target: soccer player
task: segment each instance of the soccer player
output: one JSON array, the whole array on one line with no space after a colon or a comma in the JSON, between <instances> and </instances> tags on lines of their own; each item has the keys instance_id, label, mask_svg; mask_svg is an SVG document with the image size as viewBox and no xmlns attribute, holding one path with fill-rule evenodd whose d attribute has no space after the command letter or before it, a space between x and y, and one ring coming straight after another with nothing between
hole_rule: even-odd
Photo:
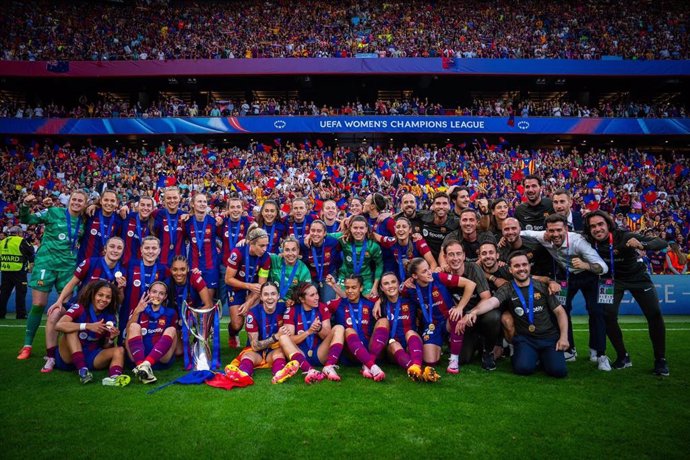
<instances>
[{"instance_id":1,"label":"soccer player","mask_svg":"<svg viewBox=\"0 0 690 460\"><path fill-rule=\"evenodd\" d=\"M129 265L130 259L141 259L141 246L144 238L153 234L153 218L151 218L155 205L153 198L149 196L142 196L139 200L137 207L137 211L131 212L123 219L121 235L124 241L125 245L122 261L124 265Z\"/></svg>"},{"instance_id":2,"label":"soccer player","mask_svg":"<svg viewBox=\"0 0 690 460\"><path fill-rule=\"evenodd\" d=\"M29 285L32 290L32 306L27 320L24 344L16 359L24 360L30 358L34 338L41 321L44 309L47 305L49 294L54 287L60 293L69 281L76 267L76 258L78 243L84 231L83 220L83 213L87 206L88 196L84 191L76 190L70 194L67 208L52 207L31 215L29 207L36 203L36 197L30 194L25 197L19 213L19 218L22 223L32 225L44 224L44 231L40 246L35 256L34 267Z\"/></svg>"},{"instance_id":3,"label":"soccer player","mask_svg":"<svg viewBox=\"0 0 690 460\"><path fill-rule=\"evenodd\" d=\"M665 355L665 326L656 290L643 262L639 260L638 250L646 250L657 251L662 250L668 245L664 239L643 236L639 234L617 229L611 216L602 211L595 211L585 216L585 236L593 245L601 257L610 263L609 276L603 276L599 278L598 301L605 310L606 331L617 354L617 358L613 365L614 369L623 369L632 365L623 341L623 335L617 320L618 312L625 290L629 290L639 305L647 320L654 353L654 374L668 377L669 371Z\"/></svg>"},{"instance_id":4,"label":"soccer player","mask_svg":"<svg viewBox=\"0 0 690 460\"><path fill-rule=\"evenodd\" d=\"M295 361L286 362L285 356L279 344L280 336L289 335L289 327L282 325L286 307L284 302L279 302L278 285L270 280L262 285L260 293L261 302L247 313L246 322L246 328L250 347L242 351L238 357L239 366L229 365L225 372L233 378L233 374L239 377L252 377L255 368L270 366L273 374L272 383L276 384L281 383L293 376L299 369L299 363Z\"/></svg>"},{"instance_id":5,"label":"soccer player","mask_svg":"<svg viewBox=\"0 0 690 460\"><path fill-rule=\"evenodd\" d=\"M338 210L337 203L333 200L325 200L321 212L321 218L325 224L327 233L334 233L339 231L341 223L337 218L338 214Z\"/></svg>"},{"instance_id":6,"label":"soccer player","mask_svg":"<svg viewBox=\"0 0 690 460\"><path fill-rule=\"evenodd\" d=\"M280 217L280 211L277 202L270 200L266 200L261 207L254 225L266 232L268 239L268 252L277 254L279 251L281 241L287 230L287 228L284 222Z\"/></svg>"},{"instance_id":7,"label":"soccer player","mask_svg":"<svg viewBox=\"0 0 690 460\"><path fill-rule=\"evenodd\" d=\"M293 298L295 305L286 309L283 322L288 329L288 334L280 336L279 341L284 353L289 359L298 361L303 372L305 372L305 383L310 384L320 381L324 378L333 381L339 381L341 377L337 374L336 366L343 348L344 340L344 328L340 325L331 325L331 314L325 304L319 302L318 289L311 283L302 283L295 288ZM324 365L322 372L316 370L313 366Z\"/></svg>"},{"instance_id":8,"label":"soccer player","mask_svg":"<svg viewBox=\"0 0 690 460\"><path fill-rule=\"evenodd\" d=\"M201 272L212 299L219 284L219 257L216 245L216 220L208 214L208 204L206 195L202 193L196 193L192 199L192 208L193 214L184 224L184 237L188 243L188 260L192 270L197 269Z\"/></svg>"},{"instance_id":9,"label":"soccer player","mask_svg":"<svg viewBox=\"0 0 690 460\"><path fill-rule=\"evenodd\" d=\"M460 364L466 364L470 362L478 349L483 343L482 362L482 368L490 371L496 368L493 351L500 338L501 329L500 312L493 311L479 317L476 327L466 328L464 332L463 344L460 359ZM489 287L485 276L481 269L473 262L466 261L462 244L456 240L446 240L442 247L442 253L445 258L447 266L446 273L466 278L474 282L476 286L469 301L464 309L463 314L468 312L482 300L490 298ZM463 289L451 287L449 291L457 303L464 293Z\"/></svg>"},{"instance_id":10,"label":"soccer player","mask_svg":"<svg viewBox=\"0 0 690 460\"><path fill-rule=\"evenodd\" d=\"M141 259L132 258L127 267L126 274L127 284L125 288L123 304L120 309L119 320L119 324L127 324L131 314L137 306L142 295L147 292L152 284L157 281L161 281L168 286L170 279L170 271L166 265L160 262L158 258L161 251L160 242L157 237L149 235L143 238L141 245ZM127 327L125 329L122 339L126 338Z\"/></svg>"},{"instance_id":11,"label":"soccer player","mask_svg":"<svg viewBox=\"0 0 690 460\"><path fill-rule=\"evenodd\" d=\"M102 382L104 386L125 386L131 381L128 375L122 375L124 360L124 348L114 345L114 340L119 334L119 329L115 326L117 310L120 298L117 288L104 280L98 280L90 283L82 290L77 301L58 322L56 329L63 334L60 340L55 366L62 370L77 370L81 383L85 384L93 380L93 376L89 370L109 368L108 375Z\"/></svg>"},{"instance_id":12,"label":"soccer player","mask_svg":"<svg viewBox=\"0 0 690 460\"><path fill-rule=\"evenodd\" d=\"M414 241L412 237L412 223L405 217L399 217L395 219L394 236L386 237L374 232L374 237L382 249L382 257L385 271L396 272L400 283L406 279L405 268L411 259L418 257L422 257L427 261L433 270L437 268L437 263L424 239L420 237Z\"/></svg>"},{"instance_id":13,"label":"soccer player","mask_svg":"<svg viewBox=\"0 0 690 460\"><path fill-rule=\"evenodd\" d=\"M147 384L157 381L152 369L167 369L173 364L175 347L177 339L178 316L176 310L166 306L168 288L166 284L160 281L155 281L140 299L126 324L127 336L125 347L129 357L135 366L133 371L142 383Z\"/></svg>"},{"instance_id":14,"label":"soccer player","mask_svg":"<svg viewBox=\"0 0 690 460\"><path fill-rule=\"evenodd\" d=\"M358 197L354 196L350 198L348 205L348 216L355 216L362 215L364 210L363 201Z\"/></svg>"},{"instance_id":15,"label":"soccer player","mask_svg":"<svg viewBox=\"0 0 690 460\"><path fill-rule=\"evenodd\" d=\"M227 304L228 296L227 286L224 281L227 267L226 263L230 256L231 251L236 247L238 242L245 239L251 223L250 218L243 215L243 201L238 197L229 197L227 207L227 217L224 218L221 225L217 227L217 236L221 242L221 259L222 263L219 264L219 278L220 282L218 287L219 291L218 298L220 298L223 304Z\"/></svg>"},{"instance_id":16,"label":"soccer player","mask_svg":"<svg viewBox=\"0 0 690 460\"><path fill-rule=\"evenodd\" d=\"M176 187L169 187L165 189L163 196L164 208L156 210L153 214L154 220L154 234L158 237L161 242L161 251L160 260L170 267L174 257L182 255L184 246L183 222L180 220L183 213L179 208L181 199L180 190Z\"/></svg>"},{"instance_id":17,"label":"soccer player","mask_svg":"<svg viewBox=\"0 0 690 460\"><path fill-rule=\"evenodd\" d=\"M227 262L227 268L224 282L229 286L228 293L228 304L230 315L230 320L228 327L230 348L239 348L240 344L237 336L244 325L244 317L251 307L255 305L260 291L261 285L267 281L271 264L271 260L267 251L269 244L269 238L265 230L258 227L249 232L244 246L233 249Z\"/></svg>"},{"instance_id":18,"label":"soccer player","mask_svg":"<svg viewBox=\"0 0 690 460\"><path fill-rule=\"evenodd\" d=\"M334 277L330 276L326 279L340 297L328 303L328 308L335 317L335 323L342 326L345 332L345 340L348 350L362 365L362 375L375 381L385 380L385 374L380 367L376 364L376 360L387 344L390 326L386 317L376 320L373 315L374 301L362 297L363 281L360 275L351 274L344 281L344 292L337 286Z\"/></svg>"},{"instance_id":19,"label":"soccer player","mask_svg":"<svg viewBox=\"0 0 690 460\"><path fill-rule=\"evenodd\" d=\"M80 262L90 258L100 257L108 241L111 237L120 235L122 226L122 219L116 214L119 204L119 199L115 191L111 190L105 190L102 194L99 202L100 208L96 209L93 215L86 220L85 231L81 240L77 257L77 261Z\"/></svg>"},{"instance_id":20,"label":"soccer player","mask_svg":"<svg viewBox=\"0 0 690 460\"><path fill-rule=\"evenodd\" d=\"M286 236L292 235L298 240L300 244L304 243L304 239L308 234L313 217L309 213L309 204L306 198L296 198L292 200L290 218L287 223L287 229Z\"/></svg>"},{"instance_id":21,"label":"soccer player","mask_svg":"<svg viewBox=\"0 0 690 460\"><path fill-rule=\"evenodd\" d=\"M375 193L367 195L363 205L363 214L367 216L369 225L373 230L376 233L385 237L391 237L395 235L395 221L390 217L380 218L387 208L387 203L385 197L380 193Z\"/></svg>"},{"instance_id":22,"label":"soccer player","mask_svg":"<svg viewBox=\"0 0 690 460\"><path fill-rule=\"evenodd\" d=\"M528 175L523 180L523 185L527 201L517 206L515 212L515 216L525 230L538 231L545 230L545 218L549 215L554 213L552 201L548 198L542 197L542 181L540 177L533 175Z\"/></svg>"},{"instance_id":23,"label":"soccer player","mask_svg":"<svg viewBox=\"0 0 690 460\"><path fill-rule=\"evenodd\" d=\"M127 279L123 275L123 269L120 262L124 246L123 240L119 236L114 236L109 239L105 248L105 255L84 260L76 269L72 278L63 289L54 304L48 309L46 325L46 361L40 372L47 373L52 372L55 363L56 351L58 344L58 333L56 326L59 320L66 312L64 305L73 298L75 288L77 288L77 295L90 282L98 280L104 280L115 285L119 289L118 296L122 298ZM116 306L120 307L121 302Z\"/></svg>"},{"instance_id":24,"label":"soccer player","mask_svg":"<svg viewBox=\"0 0 690 460\"><path fill-rule=\"evenodd\" d=\"M567 315L564 309L553 295L549 294L548 286L530 277L530 265L527 255L523 252L518 251L509 258L510 271L514 279L511 283L499 288L492 298L482 301L462 318L460 324L462 328L474 325L478 316L500 307L511 314L514 320L516 332L513 342L514 349L512 364L514 373L521 375L529 375L535 372L539 360L548 375L555 377L564 377L568 374L563 351L569 348L568 338ZM554 324L552 314L558 322Z\"/></svg>"},{"instance_id":25,"label":"soccer player","mask_svg":"<svg viewBox=\"0 0 690 460\"><path fill-rule=\"evenodd\" d=\"M343 263L339 272L339 279L346 279L351 274L363 276L364 295L368 297L375 297L379 280L383 272L383 265L381 248L370 235L368 223L364 216L353 216L346 231L339 239L343 252Z\"/></svg>"},{"instance_id":26,"label":"soccer player","mask_svg":"<svg viewBox=\"0 0 690 460\"><path fill-rule=\"evenodd\" d=\"M564 305L568 319L568 341L571 347L566 353L566 360L574 361L577 355L572 332L572 323L571 319L572 301L576 293L581 290L591 319L592 329L590 333L590 359L597 361L599 370L606 371L611 371L610 364L605 354L606 340L606 329L603 308L597 303L598 281L598 275L606 274L608 267L602 258L580 234L568 231L566 218L559 214L552 214L545 219L546 231L522 231L521 235L533 237L543 245L553 258L553 276L556 280L560 277L561 290L558 295L560 304ZM562 269L557 271L557 264Z\"/></svg>"},{"instance_id":27,"label":"soccer player","mask_svg":"<svg viewBox=\"0 0 690 460\"><path fill-rule=\"evenodd\" d=\"M390 356L405 370L410 378L417 381L428 381L433 382L438 380L435 370L427 365L422 371L423 355L423 342L416 330L417 311L414 303L408 298L400 294L400 283L395 272L385 272L382 277L379 289L380 295L375 305L373 314L375 318L387 318L390 331L387 349Z\"/></svg>"},{"instance_id":28,"label":"soccer player","mask_svg":"<svg viewBox=\"0 0 690 460\"><path fill-rule=\"evenodd\" d=\"M334 291L326 282L327 274L335 275L342 264L342 249L338 240L327 234L328 226L324 221L318 220L314 220L311 225L309 235L309 247L305 243L301 247L301 253L302 261L306 264L310 271L312 281L316 284L319 290L319 296L322 302L327 302L335 298L336 295Z\"/></svg>"},{"instance_id":29,"label":"soccer player","mask_svg":"<svg viewBox=\"0 0 690 460\"><path fill-rule=\"evenodd\" d=\"M279 285L280 300L284 302L290 298L294 287L302 282L311 282L311 274L305 263L299 260L300 254L300 243L296 237L289 235L281 241L281 255L270 254L271 264L269 274L269 279Z\"/></svg>"},{"instance_id":30,"label":"soccer player","mask_svg":"<svg viewBox=\"0 0 690 460\"><path fill-rule=\"evenodd\" d=\"M466 278L444 273L433 273L425 259L417 258L412 260L408 266L408 273L410 277L405 283L404 293L412 299L422 314L422 336L424 343L424 361L433 368L439 362L441 355L441 346L447 337L450 341L450 357L447 372L456 375L459 371L459 356L462 350L463 338L457 324L476 287L475 283ZM448 288L463 288L463 295L457 307L448 289Z\"/></svg>"}]
</instances>

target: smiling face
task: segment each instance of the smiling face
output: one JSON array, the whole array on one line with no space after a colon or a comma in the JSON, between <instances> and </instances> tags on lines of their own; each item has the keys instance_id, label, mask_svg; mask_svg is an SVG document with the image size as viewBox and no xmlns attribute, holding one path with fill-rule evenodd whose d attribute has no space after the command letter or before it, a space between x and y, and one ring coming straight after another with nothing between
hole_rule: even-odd
<instances>
[{"instance_id":1,"label":"smiling face","mask_svg":"<svg viewBox=\"0 0 690 460\"><path fill-rule=\"evenodd\" d=\"M302 305L307 307L311 309L312 308L317 308L319 301L319 296L317 288L314 286L308 286L300 298Z\"/></svg>"},{"instance_id":2,"label":"smiling face","mask_svg":"<svg viewBox=\"0 0 690 460\"><path fill-rule=\"evenodd\" d=\"M521 282L527 281L530 275L530 264L528 258L524 254L519 256L513 257L510 261L509 271L516 281Z\"/></svg>"},{"instance_id":3,"label":"smiling face","mask_svg":"<svg viewBox=\"0 0 690 460\"><path fill-rule=\"evenodd\" d=\"M181 285L186 283L187 279L187 275L189 270L186 262L181 260L176 260L172 265L170 269L172 277L176 284Z\"/></svg>"},{"instance_id":4,"label":"smiling face","mask_svg":"<svg viewBox=\"0 0 690 460\"><path fill-rule=\"evenodd\" d=\"M94 307L97 312L101 312L105 310L108 306L112 300L112 289L108 286L104 286L99 289L94 295L93 302Z\"/></svg>"},{"instance_id":5,"label":"smiling face","mask_svg":"<svg viewBox=\"0 0 690 460\"><path fill-rule=\"evenodd\" d=\"M397 278L394 274L390 273L385 275L381 278L381 288L383 292L389 300L394 301L398 298L399 292L398 290L400 285Z\"/></svg>"},{"instance_id":6,"label":"smiling face","mask_svg":"<svg viewBox=\"0 0 690 460\"><path fill-rule=\"evenodd\" d=\"M416 280L420 285L425 286L432 282L433 280L432 272L429 265L426 261L422 261L417 267L415 273L412 274L412 278Z\"/></svg>"},{"instance_id":7,"label":"smiling face","mask_svg":"<svg viewBox=\"0 0 690 460\"><path fill-rule=\"evenodd\" d=\"M368 231L368 227L366 223L361 221L353 221L350 227L350 231L355 241L361 242L365 239Z\"/></svg>"},{"instance_id":8,"label":"smiling face","mask_svg":"<svg viewBox=\"0 0 690 460\"><path fill-rule=\"evenodd\" d=\"M461 215L460 222L460 226L463 234L467 235L471 235L476 233L477 227L477 220L475 212L466 212Z\"/></svg>"},{"instance_id":9,"label":"smiling face","mask_svg":"<svg viewBox=\"0 0 690 460\"><path fill-rule=\"evenodd\" d=\"M149 300L152 305L157 306L161 305L165 301L167 297L167 291L166 286L159 282L160 283L154 283L150 288L148 293L149 295Z\"/></svg>"},{"instance_id":10,"label":"smiling face","mask_svg":"<svg viewBox=\"0 0 690 460\"><path fill-rule=\"evenodd\" d=\"M302 222L307 214L307 207L304 201L300 200L294 200L292 204L292 216L296 222Z\"/></svg>"},{"instance_id":11,"label":"smiling face","mask_svg":"<svg viewBox=\"0 0 690 460\"><path fill-rule=\"evenodd\" d=\"M503 201L499 201L501 202L496 203L492 212L494 216L497 220L503 220L507 218L508 216L509 211L509 207L507 203Z\"/></svg>"},{"instance_id":12,"label":"smiling face","mask_svg":"<svg viewBox=\"0 0 690 460\"><path fill-rule=\"evenodd\" d=\"M608 239L610 232L607 221L603 217L599 216L594 216L589 219L589 226L591 234L594 239L598 241L604 241Z\"/></svg>"},{"instance_id":13,"label":"smiling face","mask_svg":"<svg viewBox=\"0 0 690 460\"><path fill-rule=\"evenodd\" d=\"M274 309L278 301L279 297L278 289L273 284L268 284L262 287L260 297L265 309L271 311Z\"/></svg>"},{"instance_id":14,"label":"smiling face","mask_svg":"<svg viewBox=\"0 0 690 460\"><path fill-rule=\"evenodd\" d=\"M228 203L228 213L231 220L236 222L241 218L243 210L242 201L238 199L230 199Z\"/></svg>"},{"instance_id":15,"label":"smiling face","mask_svg":"<svg viewBox=\"0 0 690 460\"><path fill-rule=\"evenodd\" d=\"M167 210L172 213L177 212L181 199L179 190L175 189L169 189L164 192L164 203Z\"/></svg>"},{"instance_id":16,"label":"smiling face","mask_svg":"<svg viewBox=\"0 0 690 460\"><path fill-rule=\"evenodd\" d=\"M161 251L160 245L158 241L151 239L143 242L141 246L141 252L142 258L147 265L155 263L159 256Z\"/></svg>"},{"instance_id":17,"label":"smiling face","mask_svg":"<svg viewBox=\"0 0 690 460\"><path fill-rule=\"evenodd\" d=\"M485 244L480 247L479 254L479 261L483 268L491 270L495 267L497 263L498 257L495 246L490 244Z\"/></svg>"},{"instance_id":18,"label":"smiling face","mask_svg":"<svg viewBox=\"0 0 690 460\"><path fill-rule=\"evenodd\" d=\"M455 202L456 206L461 210L468 208L470 203L470 196L468 191L466 190L460 190L457 195Z\"/></svg>"},{"instance_id":19,"label":"smiling face","mask_svg":"<svg viewBox=\"0 0 690 460\"><path fill-rule=\"evenodd\" d=\"M261 237L254 241L250 242L250 254L255 256L260 257L264 255L268 248L269 241L268 237Z\"/></svg>"},{"instance_id":20,"label":"smiling face","mask_svg":"<svg viewBox=\"0 0 690 460\"><path fill-rule=\"evenodd\" d=\"M273 203L265 203L261 212L264 221L267 225L271 225L275 220L278 214L278 210L277 206Z\"/></svg>"},{"instance_id":21,"label":"smiling face","mask_svg":"<svg viewBox=\"0 0 690 460\"><path fill-rule=\"evenodd\" d=\"M109 215L113 213L117 208L118 204L118 200L116 195L112 192L105 192L101 198L100 202L102 210L104 215Z\"/></svg>"},{"instance_id":22,"label":"smiling face","mask_svg":"<svg viewBox=\"0 0 690 460\"><path fill-rule=\"evenodd\" d=\"M299 253L299 246L298 242L293 241L289 241L284 244L282 250L283 257L285 261L288 265L294 265L298 259Z\"/></svg>"},{"instance_id":23,"label":"smiling face","mask_svg":"<svg viewBox=\"0 0 690 460\"><path fill-rule=\"evenodd\" d=\"M555 194L552 199L554 211L557 213L567 217L570 212L572 204L572 200L570 198L567 194Z\"/></svg>"},{"instance_id":24,"label":"smiling face","mask_svg":"<svg viewBox=\"0 0 690 460\"><path fill-rule=\"evenodd\" d=\"M401 209L405 216L410 217L415 215L417 206L416 197L412 194L408 193L403 195L401 203Z\"/></svg>"},{"instance_id":25,"label":"smiling face","mask_svg":"<svg viewBox=\"0 0 690 460\"><path fill-rule=\"evenodd\" d=\"M122 256L124 249L124 244L122 240L118 238L112 238L107 241L105 252L105 257L108 261L113 262L117 262Z\"/></svg>"},{"instance_id":26,"label":"smiling face","mask_svg":"<svg viewBox=\"0 0 690 460\"><path fill-rule=\"evenodd\" d=\"M431 206L431 209L437 219L441 220L445 218L450 210L450 203L447 197L439 197L434 200Z\"/></svg>"},{"instance_id":27,"label":"smiling face","mask_svg":"<svg viewBox=\"0 0 690 460\"><path fill-rule=\"evenodd\" d=\"M446 246L446 250L445 254L448 265L453 271L458 270L462 267L465 261L465 254L462 245L458 242Z\"/></svg>"},{"instance_id":28,"label":"smiling face","mask_svg":"<svg viewBox=\"0 0 690 460\"><path fill-rule=\"evenodd\" d=\"M70 197L69 204L69 210L71 214L76 215L80 214L86 208L87 204L87 198L85 194L80 192L73 192Z\"/></svg>"},{"instance_id":29,"label":"smiling face","mask_svg":"<svg viewBox=\"0 0 690 460\"><path fill-rule=\"evenodd\" d=\"M565 224L561 222L553 222L551 223L547 223L546 234L553 245L557 247L561 246L565 240L567 232L567 228Z\"/></svg>"},{"instance_id":30,"label":"smiling face","mask_svg":"<svg viewBox=\"0 0 690 460\"><path fill-rule=\"evenodd\" d=\"M318 222L315 222L310 226L309 235L312 243L319 247L324 240L326 235L326 231L325 227Z\"/></svg>"},{"instance_id":31,"label":"smiling face","mask_svg":"<svg viewBox=\"0 0 690 460\"><path fill-rule=\"evenodd\" d=\"M202 215L207 212L208 204L207 198L205 194L200 193L194 196L192 203L192 207L195 213L195 214Z\"/></svg>"},{"instance_id":32,"label":"smiling face","mask_svg":"<svg viewBox=\"0 0 690 460\"><path fill-rule=\"evenodd\" d=\"M323 206L322 213L323 218L330 222L335 220L337 216L338 211L336 203L330 200L325 202Z\"/></svg>"},{"instance_id":33,"label":"smiling face","mask_svg":"<svg viewBox=\"0 0 690 460\"><path fill-rule=\"evenodd\" d=\"M400 219L395 222L395 234L397 239L402 241L406 241L409 237L411 232L411 228L409 222L402 219Z\"/></svg>"},{"instance_id":34,"label":"smiling face","mask_svg":"<svg viewBox=\"0 0 690 460\"><path fill-rule=\"evenodd\" d=\"M524 185L525 195L527 196L528 200L531 204L535 204L539 202L541 198L541 187L539 184L538 180L534 179L525 179L523 187Z\"/></svg>"},{"instance_id":35,"label":"smiling face","mask_svg":"<svg viewBox=\"0 0 690 460\"><path fill-rule=\"evenodd\" d=\"M514 218L507 218L503 224L502 230L502 234L506 241L510 244L512 244L516 242L520 235L520 225L518 220Z\"/></svg>"},{"instance_id":36,"label":"smiling face","mask_svg":"<svg viewBox=\"0 0 690 460\"><path fill-rule=\"evenodd\" d=\"M348 209L351 215L355 216L356 215L361 215L363 212L363 206L362 202L358 199L352 199L349 205Z\"/></svg>"},{"instance_id":37,"label":"smiling face","mask_svg":"<svg viewBox=\"0 0 690 460\"><path fill-rule=\"evenodd\" d=\"M148 219L153 211L154 205L153 199L148 197L140 199L138 206L139 215L142 220Z\"/></svg>"}]
</instances>

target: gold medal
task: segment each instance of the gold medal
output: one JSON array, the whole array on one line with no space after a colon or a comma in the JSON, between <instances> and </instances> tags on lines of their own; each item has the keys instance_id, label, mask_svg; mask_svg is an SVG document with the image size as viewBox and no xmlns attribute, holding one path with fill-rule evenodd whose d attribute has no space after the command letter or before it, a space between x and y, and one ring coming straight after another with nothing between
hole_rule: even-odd
<instances>
[{"instance_id":1,"label":"gold medal","mask_svg":"<svg viewBox=\"0 0 690 460\"><path fill-rule=\"evenodd\" d=\"M534 324L530 324L528 327L528 329L530 333L534 333L536 330L536 326Z\"/></svg>"},{"instance_id":2,"label":"gold medal","mask_svg":"<svg viewBox=\"0 0 690 460\"><path fill-rule=\"evenodd\" d=\"M432 323L428 325L428 329L431 333L432 332L435 330L435 324Z\"/></svg>"},{"instance_id":3,"label":"gold medal","mask_svg":"<svg viewBox=\"0 0 690 460\"><path fill-rule=\"evenodd\" d=\"M309 349L311 350L308 350L307 354L309 358L310 356L310 359L313 355L313 350Z\"/></svg>"}]
</instances>

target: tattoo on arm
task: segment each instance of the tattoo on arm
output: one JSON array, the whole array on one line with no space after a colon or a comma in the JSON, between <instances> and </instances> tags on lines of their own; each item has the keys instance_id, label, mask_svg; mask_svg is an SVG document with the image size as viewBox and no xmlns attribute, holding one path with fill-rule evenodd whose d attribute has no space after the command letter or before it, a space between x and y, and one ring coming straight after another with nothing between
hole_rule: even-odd
<instances>
[{"instance_id":1,"label":"tattoo on arm","mask_svg":"<svg viewBox=\"0 0 690 460\"><path fill-rule=\"evenodd\" d=\"M253 340L252 343L252 347L256 350L262 350L266 349L270 346L275 342L272 337L262 340Z\"/></svg>"}]
</instances>

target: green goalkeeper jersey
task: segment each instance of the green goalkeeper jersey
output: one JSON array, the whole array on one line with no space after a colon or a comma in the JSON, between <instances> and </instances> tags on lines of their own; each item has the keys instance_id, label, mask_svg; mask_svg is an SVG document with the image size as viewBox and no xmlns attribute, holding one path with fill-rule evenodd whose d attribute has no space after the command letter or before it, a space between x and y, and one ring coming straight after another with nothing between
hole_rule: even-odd
<instances>
[{"instance_id":1,"label":"green goalkeeper jersey","mask_svg":"<svg viewBox=\"0 0 690 460\"><path fill-rule=\"evenodd\" d=\"M84 220L80 217L76 218L71 216L66 208L52 207L30 215L29 207L21 206L19 216L20 221L25 224L33 225L44 224L44 232L41 243L35 258L35 266L50 266L57 270L73 270L76 266L76 257L79 241L84 231Z\"/></svg>"}]
</instances>

